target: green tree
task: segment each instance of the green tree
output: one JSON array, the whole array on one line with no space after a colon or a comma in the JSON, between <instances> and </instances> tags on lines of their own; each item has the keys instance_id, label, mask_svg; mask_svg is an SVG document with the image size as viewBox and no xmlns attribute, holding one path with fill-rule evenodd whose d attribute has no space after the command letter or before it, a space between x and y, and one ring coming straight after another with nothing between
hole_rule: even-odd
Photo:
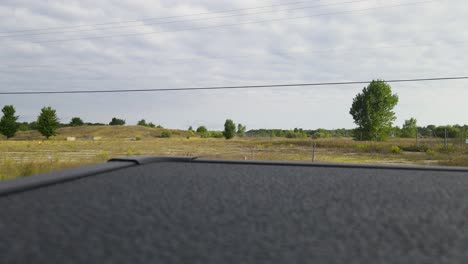
<instances>
[{"instance_id":1,"label":"green tree","mask_svg":"<svg viewBox=\"0 0 468 264\"><path fill-rule=\"evenodd\" d=\"M245 135L246 130L246 126L239 123L237 127L237 136L242 137Z\"/></svg>"},{"instance_id":2,"label":"green tree","mask_svg":"<svg viewBox=\"0 0 468 264\"><path fill-rule=\"evenodd\" d=\"M37 122L37 130L44 136L48 139L52 136L56 135L56 131L60 124L59 125L59 120L56 114L56 110L51 108L50 105L49 107L45 107L41 109L41 113L38 117Z\"/></svg>"},{"instance_id":3,"label":"green tree","mask_svg":"<svg viewBox=\"0 0 468 264\"><path fill-rule=\"evenodd\" d=\"M388 137L389 133L392 128L393 121L396 119L395 114L392 110L398 104L398 97L396 94L392 94L391 87L385 82L380 80L372 81L372 82L359 93L354 99L350 111L355 123L359 126L355 131L355 139L362 140L375 140L380 141Z\"/></svg>"},{"instance_id":4,"label":"green tree","mask_svg":"<svg viewBox=\"0 0 468 264\"><path fill-rule=\"evenodd\" d=\"M411 118L411 119L405 121L400 132L400 136L406 138L412 138L416 137L417 129L417 121L415 118Z\"/></svg>"},{"instance_id":5,"label":"green tree","mask_svg":"<svg viewBox=\"0 0 468 264\"><path fill-rule=\"evenodd\" d=\"M208 132L207 128L204 126L199 126L196 131L198 133L203 134Z\"/></svg>"},{"instance_id":6,"label":"green tree","mask_svg":"<svg viewBox=\"0 0 468 264\"><path fill-rule=\"evenodd\" d=\"M120 119L113 117L110 123L108 124L112 126L115 125L125 125L125 120L121 119Z\"/></svg>"},{"instance_id":7,"label":"green tree","mask_svg":"<svg viewBox=\"0 0 468 264\"><path fill-rule=\"evenodd\" d=\"M2 109L3 115L3 116L0 120L0 133L7 137L7 139L8 139L14 136L18 129L19 125L17 122L18 116L15 116L15 112L16 112L13 106L11 105L7 105Z\"/></svg>"},{"instance_id":8,"label":"green tree","mask_svg":"<svg viewBox=\"0 0 468 264\"><path fill-rule=\"evenodd\" d=\"M84 124L83 120L79 117L73 117L70 122L69 125L73 127L81 126L85 125Z\"/></svg>"},{"instance_id":9,"label":"green tree","mask_svg":"<svg viewBox=\"0 0 468 264\"><path fill-rule=\"evenodd\" d=\"M193 130L192 126L189 126L188 131L193 131Z\"/></svg>"},{"instance_id":10,"label":"green tree","mask_svg":"<svg viewBox=\"0 0 468 264\"><path fill-rule=\"evenodd\" d=\"M140 126L148 126L148 125L145 120L146 119L141 119L143 120L138 121L137 125Z\"/></svg>"},{"instance_id":11,"label":"green tree","mask_svg":"<svg viewBox=\"0 0 468 264\"><path fill-rule=\"evenodd\" d=\"M146 125L151 128L155 128L156 127L154 123L151 122Z\"/></svg>"},{"instance_id":12,"label":"green tree","mask_svg":"<svg viewBox=\"0 0 468 264\"><path fill-rule=\"evenodd\" d=\"M236 130L236 126L234 122L230 119L228 119L225 121L223 134L226 139L231 139L235 136Z\"/></svg>"}]
</instances>

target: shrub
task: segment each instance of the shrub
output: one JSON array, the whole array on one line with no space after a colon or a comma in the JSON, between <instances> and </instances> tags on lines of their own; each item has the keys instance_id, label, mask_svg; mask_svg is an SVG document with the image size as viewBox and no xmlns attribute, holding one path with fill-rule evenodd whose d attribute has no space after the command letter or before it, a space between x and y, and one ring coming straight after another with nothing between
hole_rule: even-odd
<instances>
[{"instance_id":1,"label":"shrub","mask_svg":"<svg viewBox=\"0 0 468 264\"><path fill-rule=\"evenodd\" d=\"M170 138L172 135L170 131L163 131L161 134L161 138Z\"/></svg>"},{"instance_id":2,"label":"shrub","mask_svg":"<svg viewBox=\"0 0 468 264\"><path fill-rule=\"evenodd\" d=\"M224 136L222 132L217 131L214 131L210 132L210 137L215 138L223 138Z\"/></svg>"},{"instance_id":3,"label":"shrub","mask_svg":"<svg viewBox=\"0 0 468 264\"><path fill-rule=\"evenodd\" d=\"M207 128L204 126L199 126L196 131L198 133L202 134L208 132Z\"/></svg>"},{"instance_id":4,"label":"shrub","mask_svg":"<svg viewBox=\"0 0 468 264\"><path fill-rule=\"evenodd\" d=\"M301 131L294 131L290 130L286 132L285 135L286 138L307 138L307 134Z\"/></svg>"},{"instance_id":5,"label":"shrub","mask_svg":"<svg viewBox=\"0 0 468 264\"><path fill-rule=\"evenodd\" d=\"M138 121L137 125L140 126L148 126L148 124L147 124L145 119L141 119L143 120Z\"/></svg>"},{"instance_id":6,"label":"shrub","mask_svg":"<svg viewBox=\"0 0 468 264\"><path fill-rule=\"evenodd\" d=\"M204 133L199 133L201 138L209 138L211 134L210 132L202 132Z\"/></svg>"},{"instance_id":7,"label":"shrub","mask_svg":"<svg viewBox=\"0 0 468 264\"><path fill-rule=\"evenodd\" d=\"M426 151L426 155L427 153L431 158L437 155L437 152L431 149L429 149Z\"/></svg>"},{"instance_id":8,"label":"shrub","mask_svg":"<svg viewBox=\"0 0 468 264\"><path fill-rule=\"evenodd\" d=\"M296 136L294 132L292 131L287 131L285 135L286 138L295 138Z\"/></svg>"},{"instance_id":9,"label":"shrub","mask_svg":"<svg viewBox=\"0 0 468 264\"><path fill-rule=\"evenodd\" d=\"M428 146L424 145L410 145L408 146L400 146L401 149L405 151L412 152L426 152L429 148Z\"/></svg>"},{"instance_id":10,"label":"shrub","mask_svg":"<svg viewBox=\"0 0 468 264\"><path fill-rule=\"evenodd\" d=\"M81 126L85 125L84 124L83 120L79 117L73 117L70 122L69 125L73 127Z\"/></svg>"},{"instance_id":11,"label":"shrub","mask_svg":"<svg viewBox=\"0 0 468 264\"><path fill-rule=\"evenodd\" d=\"M125 120L114 117L113 117L110 123L109 124L109 125L114 126L121 125L125 125Z\"/></svg>"},{"instance_id":12,"label":"shrub","mask_svg":"<svg viewBox=\"0 0 468 264\"><path fill-rule=\"evenodd\" d=\"M365 152L369 150L369 145L365 144L356 144L355 147L358 151L362 151Z\"/></svg>"},{"instance_id":13,"label":"shrub","mask_svg":"<svg viewBox=\"0 0 468 264\"><path fill-rule=\"evenodd\" d=\"M393 146L390 147L390 151L394 154L398 154L402 152L402 149L398 146L393 145Z\"/></svg>"}]
</instances>

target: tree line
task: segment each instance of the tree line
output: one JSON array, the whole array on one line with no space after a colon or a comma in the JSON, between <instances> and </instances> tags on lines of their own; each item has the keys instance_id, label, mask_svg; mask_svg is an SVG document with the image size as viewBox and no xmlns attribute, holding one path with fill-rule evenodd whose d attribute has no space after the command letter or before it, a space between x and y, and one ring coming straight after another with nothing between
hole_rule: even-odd
<instances>
[{"instance_id":1,"label":"tree line","mask_svg":"<svg viewBox=\"0 0 468 264\"><path fill-rule=\"evenodd\" d=\"M236 136L271 137L306 138L353 137L357 140L365 140L382 141L389 137L399 137L408 138L420 136L427 137L440 137L457 138L468 137L468 125L439 126L433 125L422 127L418 126L416 118L411 118L405 121L401 128L393 124L396 119L394 108L398 103L399 99L398 94L393 94L390 86L384 80L374 80L354 97L349 113L358 127L354 129L344 129L327 130L322 128L315 130L304 130L298 127L293 130L273 129L261 129L246 131L246 127L241 124L236 125L231 119L226 119L223 132L209 131L203 126L198 127L195 132L191 126L188 130L192 133L197 133L202 137L209 137L230 139ZM0 132L8 138L13 137L18 130L37 130L47 138L56 134L57 128L66 126L105 125L100 123L85 123L80 117L73 117L68 124L61 124L54 109L47 107L42 108L41 112L36 121L29 123L17 123L18 116L14 116L16 112L12 105L7 105L2 109L3 115L0 121ZM127 124L124 119L113 117L108 124L117 126ZM163 128L143 119L136 124L140 126Z\"/></svg>"},{"instance_id":2,"label":"tree line","mask_svg":"<svg viewBox=\"0 0 468 264\"><path fill-rule=\"evenodd\" d=\"M27 122L18 123L19 116L16 115L16 111L13 105L5 105L2 110L3 115L0 121L0 133L2 134L8 139L12 138L18 131L37 130L48 139L52 136L55 136L58 128L63 127L96 126L102 126L107 124L99 123L86 123L79 117L73 117L68 124L61 123L57 115L56 110L49 106L42 108L37 120L29 123ZM214 131L210 131L204 126L198 127L196 131L200 136L206 138L210 137L231 139L235 136L243 137L246 131L246 126L239 123L237 126L230 118L225 121L223 132ZM113 117L107 125L114 126L121 126L127 124L124 119ZM151 122L147 122L144 118L137 122L138 127L139 126L154 128L164 128L159 125L157 126ZM161 135L161 137L170 137L171 133L168 131L164 131ZM193 134L196 132L190 126L189 131Z\"/></svg>"},{"instance_id":3,"label":"tree line","mask_svg":"<svg viewBox=\"0 0 468 264\"><path fill-rule=\"evenodd\" d=\"M246 126L240 123L236 125L232 119L227 119L225 122L224 126L224 130L222 132L218 131L210 131L205 127L207 126L200 125L195 131L191 125L188 129L189 133L190 132L193 134L197 133L200 137L205 138L222 138L231 139L235 137L235 136L242 137L246 134Z\"/></svg>"},{"instance_id":4,"label":"tree line","mask_svg":"<svg viewBox=\"0 0 468 264\"><path fill-rule=\"evenodd\" d=\"M56 131L60 124L55 110L50 107L43 107L34 125L35 129L48 139L52 136L56 135ZM0 121L0 133L4 135L8 139L14 136L19 129L21 124L17 122L19 116L16 116L16 111L13 105L5 105L2 110L3 115ZM22 125L24 126L24 122Z\"/></svg>"}]
</instances>

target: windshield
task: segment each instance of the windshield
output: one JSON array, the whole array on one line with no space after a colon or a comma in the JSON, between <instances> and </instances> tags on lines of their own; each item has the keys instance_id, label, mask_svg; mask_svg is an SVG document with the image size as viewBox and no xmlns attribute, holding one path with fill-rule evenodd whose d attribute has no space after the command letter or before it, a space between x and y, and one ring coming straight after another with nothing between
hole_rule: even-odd
<instances>
[{"instance_id":1,"label":"windshield","mask_svg":"<svg viewBox=\"0 0 468 264\"><path fill-rule=\"evenodd\" d=\"M320 1L115 1L111 3L98 1L6 1L0 2L0 55L2 59L0 93L0 180L104 162L112 158L126 156L189 156L213 159L259 160L440 166L468 166L467 83L463 28L467 5L464 1L398 0Z\"/></svg>"}]
</instances>

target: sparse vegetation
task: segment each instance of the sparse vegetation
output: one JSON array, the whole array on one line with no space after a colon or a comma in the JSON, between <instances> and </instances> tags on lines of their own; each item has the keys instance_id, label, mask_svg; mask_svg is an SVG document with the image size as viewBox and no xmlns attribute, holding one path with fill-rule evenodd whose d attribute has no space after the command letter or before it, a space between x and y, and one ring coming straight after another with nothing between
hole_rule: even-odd
<instances>
[{"instance_id":1,"label":"sparse vegetation","mask_svg":"<svg viewBox=\"0 0 468 264\"><path fill-rule=\"evenodd\" d=\"M113 117L108 126L100 123L85 123L78 117L74 117L69 124L60 124L55 110L50 107L43 107L37 121L29 123L25 122L18 124L13 106L6 106L3 110L4 115L0 122L0 130L6 137L11 139L0 144L0 179L4 179L101 162L113 157L128 155L207 155L218 158L246 159L247 156L253 156L252 149L258 150L254 159L281 160L310 160L312 143L317 146L315 157L317 161L368 163L384 163L468 166L468 147L465 143L465 139L468 135L468 125L417 127L416 119L406 120L402 128L390 126L395 118L392 108L398 101L398 97L392 94L389 86L382 81L374 81L355 98L350 112L359 126L356 130L343 129L328 130L320 128L316 130L307 130L296 128L288 130L278 129L260 129L247 131L243 124L236 124L228 118L224 125L224 131L210 131L204 126L199 126L195 132L191 126L186 130L173 130L141 120L134 126L125 126L125 120ZM47 138L56 135L52 140L42 141L41 134ZM354 141L352 135L361 140ZM228 141L218 139L223 138L232 139ZM212 155L226 152L230 154ZM417 131L419 136L414 138Z\"/></svg>"},{"instance_id":2,"label":"sparse vegetation","mask_svg":"<svg viewBox=\"0 0 468 264\"><path fill-rule=\"evenodd\" d=\"M148 127L153 128L157 127L151 122L147 123L145 119L141 119L143 120L138 121L137 125L140 126Z\"/></svg>"},{"instance_id":3,"label":"sparse vegetation","mask_svg":"<svg viewBox=\"0 0 468 264\"><path fill-rule=\"evenodd\" d=\"M170 138L172 135L173 134L169 131L163 131L161 134L161 138Z\"/></svg>"},{"instance_id":4,"label":"sparse vegetation","mask_svg":"<svg viewBox=\"0 0 468 264\"><path fill-rule=\"evenodd\" d=\"M215 138L202 138L196 134L191 134L190 140L186 139L190 132L186 130L169 130L137 126L82 126L61 128L57 130L57 136L47 141L42 141L40 133L36 131L29 131L19 132L10 140L0 142L0 174L2 179L28 175L55 170L102 162L114 157L129 155L172 155L177 156L190 154L194 156L239 151L238 153L220 155L212 158L239 159L250 156L250 149L265 150L254 153L254 159L277 160L297 160L310 161L312 138L247 137L228 140L222 140ZM421 139L419 147L415 143L414 139L393 138L383 142L367 141L355 141L350 138L318 138L313 140L317 144L316 161L331 162L405 164L468 166L468 147L455 140L449 142L450 146L449 151L444 151L443 140ZM86 138L90 136L103 137L97 141L65 141L70 136ZM171 138L160 138L163 131L170 131ZM223 137L222 132L210 132L211 137ZM136 138L141 139L134 141L126 140L130 138ZM400 148L402 152L396 152L396 147Z\"/></svg>"}]
</instances>

